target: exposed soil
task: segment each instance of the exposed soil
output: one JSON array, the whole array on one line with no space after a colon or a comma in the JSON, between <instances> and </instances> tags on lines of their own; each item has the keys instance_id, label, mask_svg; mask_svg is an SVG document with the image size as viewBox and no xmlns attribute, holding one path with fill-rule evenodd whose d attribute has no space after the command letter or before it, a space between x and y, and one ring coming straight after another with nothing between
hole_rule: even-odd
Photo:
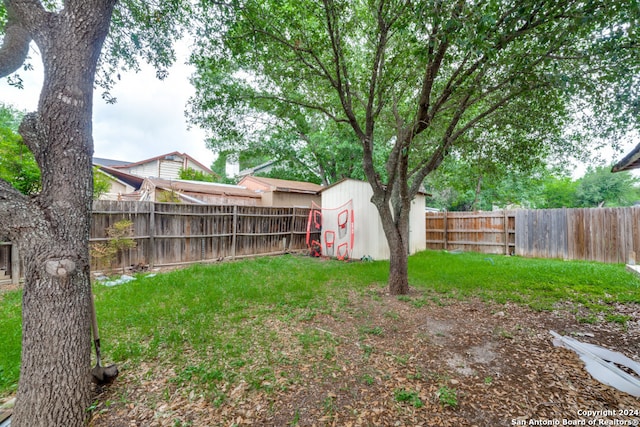
<instances>
[{"instance_id":1,"label":"exposed soil","mask_svg":"<svg viewBox=\"0 0 640 427\"><path fill-rule=\"evenodd\" d=\"M635 425L640 419L640 400L595 381L584 369L584 365L573 351L553 346L550 330L619 351L637 360L640 353L640 305L618 305L616 311L631 318L626 327L610 322L577 323L576 307L559 307L555 312L536 312L515 304L500 305L478 301L449 301L418 306L418 292L400 300L374 288L369 293L349 295L349 305L329 314L320 314L304 322L271 321L268 326L274 334L274 348L280 356L269 361L274 380L255 385L239 382L217 385L225 397L217 400L197 388L178 385L171 365L166 360L125 370L113 385L97 392L97 403L91 423L92 427L167 426L289 426L480 426L541 425L571 425L574 420L585 425ZM314 333L332 345L303 347L299 336ZM591 416L585 411L613 411Z\"/></svg>"}]
</instances>

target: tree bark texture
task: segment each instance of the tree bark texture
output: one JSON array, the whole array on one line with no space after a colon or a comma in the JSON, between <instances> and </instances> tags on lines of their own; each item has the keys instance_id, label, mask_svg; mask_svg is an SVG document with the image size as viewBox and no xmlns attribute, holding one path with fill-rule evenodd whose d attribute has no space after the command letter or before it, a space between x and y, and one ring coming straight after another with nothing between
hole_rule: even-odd
<instances>
[{"instance_id":1,"label":"tree bark texture","mask_svg":"<svg viewBox=\"0 0 640 427\"><path fill-rule=\"evenodd\" d=\"M21 36L27 33L39 48L44 65L45 77L37 112L26 115L19 129L25 143L32 151L42 171L42 193L31 199L24 197L5 183L0 182L0 235L7 235L24 256L25 270L21 371L12 426L63 426L68 427L86 425L90 400L91 344L89 306L91 292L88 245L92 198L92 119L93 85L97 61L108 30L115 1L67 1L59 13L47 12L38 1L5 1L10 22ZM4 45L0 49L0 59L12 57L11 47Z\"/></svg>"},{"instance_id":2,"label":"tree bark texture","mask_svg":"<svg viewBox=\"0 0 640 427\"><path fill-rule=\"evenodd\" d=\"M405 295L409 293L408 272L409 234L410 208L411 204L410 198L401 195L398 191L398 198L389 202L387 197L384 195L388 192L380 191L375 192L372 201L378 210L390 251L390 266L388 282L390 295Z\"/></svg>"}]
</instances>

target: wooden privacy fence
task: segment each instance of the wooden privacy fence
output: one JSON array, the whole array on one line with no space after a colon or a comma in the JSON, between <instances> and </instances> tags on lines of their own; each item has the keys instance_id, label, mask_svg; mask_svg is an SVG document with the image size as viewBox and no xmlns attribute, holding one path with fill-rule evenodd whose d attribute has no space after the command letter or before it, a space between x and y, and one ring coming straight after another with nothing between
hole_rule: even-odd
<instances>
[{"instance_id":1,"label":"wooden privacy fence","mask_svg":"<svg viewBox=\"0 0 640 427\"><path fill-rule=\"evenodd\" d=\"M427 212L425 216L426 226L426 248L431 249L457 250L497 254L513 254L515 247L515 217L513 211L496 211L492 212Z\"/></svg>"},{"instance_id":2,"label":"wooden privacy fence","mask_svg":"<svg viewBox=\"0 0 640 427\"><path fill-rule=\"evenodd\" d=\"M99 259L92 257L91 263L92 271L133 265L166 266L181 265L199 262L208 262L229 258L233 259L247 256L273 254L306 249L306 232L309 209L293 207L268 207L203 205L138 202L94 201L90 245L96 245L108 241L107 228L124 219L130 220L133 224L135 247L122 251L110 265L103 265ZM0 280L11 277L17 280L12 272L17 270L17 252L10 243L0 243ZM318 234L312 238L320 239Z\"/></svg>"},{"instance_id":3,"label":"wooden privacy fence","mask_svg":"<svg viewBox=\"0 0 640 427\"><path fill-rule=\"evenodd\" d=\"M287 208L177 204L137 202L96 201L94 208L90 243L95 245L108 240L105 230L124 218L133 221L135 247L125 251L110 265L100 265L98 259L92 259L92 270L141 264L152 266L169 266L257 255L264 255L306 249L307 208ZM640 207L625 208L599 208L501 211L493 212L426 212L426 248L432 249L458 250L497 254L508 254L529 257L586 260L614 263L635 262L640 250ZM18 277L14 272L19 270L19 259L15 245L0 242L0 283L12 280L17 283Z\"/></svg>"},{"instance_id":4,"label":"wooden privacy fence","mask_svg":"<svg viewBox=\"0 0 640 427\"><path fill-rule=\"evenodd\" d=\"M264 255L305 249L307 220L309 209L292 207L272 207L178 204L143 202L96 201L94 208L90 243L97 243L107 240L106 229L122 219L133 221L136 245L116 261L116 265L126 265L147 264L151 266L169 266L257 255ZM92 268L98 270L104 268L93 261Z\"/></svg>"},{"instance_id":5,"label":"wooden privacy fence","mask_svg":"<svg viewBox=\"0 0 640 427\"><path fill-rule=\"evenodd\" d=\"M626 263L636 261L636 255L640 250L640 207L629 207L625 208L593 208L571 209L529 210L516 211L516 255L545 258L557 258L577 260L590 260L611 263Z\"/></svg>"},{"instance_id":6,"label":"wooden privacy fence","mask_svg":"<svg viewBox=\"0 0 640 427\"><path fill-rule=\"evenodd\" d=\"M628 207L626 208L593 208L571 209L526 210L487 212L446 212L426 213L426 238L427 248L434 249L457 250L491 253L513 254L526 257L555 258L574 260L587 260L612 263L625 263L636 260L637 255L640 251L640 207Z\"/></svg>"}]
</instances>

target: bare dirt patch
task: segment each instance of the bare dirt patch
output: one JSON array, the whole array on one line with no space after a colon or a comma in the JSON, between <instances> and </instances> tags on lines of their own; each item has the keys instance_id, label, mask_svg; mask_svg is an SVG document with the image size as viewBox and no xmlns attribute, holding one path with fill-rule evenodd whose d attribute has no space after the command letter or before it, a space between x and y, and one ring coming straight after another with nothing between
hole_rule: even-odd
<instances>
[{"instance_id":1,"label":"bare dirt patch","mask_svg":"<svg viewBox=\"0 0 640 427\"><path fill-rule=\"evenodd\" d=\"M273 374L272 379L255 384L239 381L218 384L217 398L197 388L180 385L172 380L176 374L167 362L161 361L125 370L114 384L98 391L91 427L165 426L294 426L492 426L529 425L529 420L586 422L602 419L605 426L609 422L636 422L640 417L634 412L629 415L587 416L584 411L640 411L640 400L597 382L585 371L579 358L571 351L553 346L549 330L607 347L637 359L640 352L640 307L636 305L618 305L616 311L631 318L624 327L613 322L578 323L580 309L564 305L553 312L537 312L515 304L500 305L476 300L425 304L416 290L407 298L397 299L375 288L366 293L349 295L348 304L329 313L318 314L307 320L288 322L275 319L265 324L274 334L274 357L254 369L268 368Z\"/></svg>"}]
</instances>

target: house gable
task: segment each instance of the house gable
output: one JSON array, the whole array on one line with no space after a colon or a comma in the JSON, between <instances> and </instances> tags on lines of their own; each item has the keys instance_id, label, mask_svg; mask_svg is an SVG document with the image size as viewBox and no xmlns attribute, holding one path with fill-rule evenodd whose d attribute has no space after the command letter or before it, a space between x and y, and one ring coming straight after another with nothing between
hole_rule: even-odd
<instances>
[{"instance_id":1,"label":"house gable","mask_svg":"<svg viewBox=\"0 0 640 427\"><path fill-rule=\"evenodd\" d=\"M144 178L149 177L154 177L168 179L179 179L181 169L186 169L190 168L208 175L216 175L213 171L185 153L180 153L176 151L136 162L122 165L113 165L112 168L121 170Z\"/></svg>"}]
</instances>

